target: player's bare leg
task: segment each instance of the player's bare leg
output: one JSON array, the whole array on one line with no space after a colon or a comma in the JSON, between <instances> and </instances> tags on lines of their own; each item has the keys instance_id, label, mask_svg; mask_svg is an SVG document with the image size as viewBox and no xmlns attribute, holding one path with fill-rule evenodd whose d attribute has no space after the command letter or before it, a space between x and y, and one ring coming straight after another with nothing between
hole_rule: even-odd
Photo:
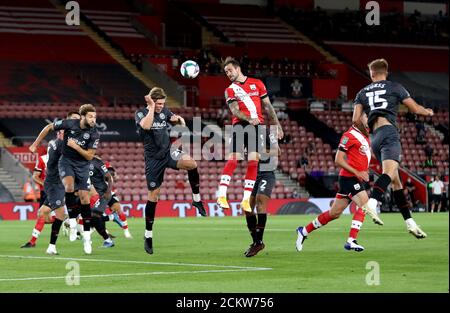
<instances>
[{"instance_id":1,"label":"player's bare leg","mask_svg":"<svg viewBox=\"0 0 450 313\"><path fill-rule=\"evenodd\" d=\"M36 243L36 242L46 223L46 218L47 220L49 219L45 217L50 213L51 209L50 207L43 205L38 211L36 223L33 229L31 238L28 242L21 246L21 248L30 248L35 247Z\"/></svg>"},{"instance_id":2,"label":"player's bare leg","mask_svg":"<svg viewBox=\"0 0 450 313\"><path fill-rule=\"evenodd\" d=\"M177 163L177 168L187 170L188 172L188 176L190 184L192 191L192 198L193 200L192 204L198 211L201 216L207 216L200 194L200 177L199 175L196 161L191 158L188 154L183 154L180 159Z\"/></svg>"},{"instance_id":3,"label":"player's bare leg","mask_svg":"<svg viewBox=\"0 0 450 313\"><path fill-rule=\"evenodd\" d=\"M132 239L132 236L130 232L129 233L128 225L125 213L122 211L121 206L119 202L117 202L113 204L111 208L112 211L117 214L123 226L122 225L122 230L123 228L125 238L130 239Z\"/></svg>"},{"instance_id":4,"label":"player's bare leg","mask_svg":"<svg viewBox=\"0 0 450 313\"><path fill-rule=\"evenodd\" d=\"M297 235L296 248L298 252L302 251L304 241L310 233L319 228L326 225L331 221L338 218L342 213L348 205L350 201L345 198L340 199L336 198L334 201L332 206L330 210L325 212L321 214L305 227L300 226L296 229Z\"/></svg>"},{"instance_id":5,"label":"player's bare leg","mask_svg":"<svg viewBox=\"0 0 450 313\"><path fill-rule=\"evenodd\" d=\"M244 191L243 199L241 203L241 208L246 212L251 212L252 208L250 205L250 198L256 179L257 175L258 167L259 154L256 152L252 152L248 154L248 161L247 170L245 178Z\"/></svg>"},{"instance_id":6,"label":"player's bare leg","mask_svg":"<svg viewBox=\"0 0 450 313\"><path fill-rule=\"evenodd\" d=\"M244 253L246 257L251 257L256 255L257 253L265 248L265 245L263 241L263 236L266 223L267 219L266 209L270 198L265 195L257 194L257 197L251 196L249 201L251 208L251 212L244 211L247 221L247 226L252 236L253 242L248 249ZM256 206L257 215L253 213Z\"/></svg>"},{"instance_id":7,"label":"player's bare leg","mask_svg":"<svg viewBox=\"0 0 450 313\"><path fill-rule=\"evenodd\" d=\"M218 206L224 209L230 209L227 199L227 189L231 181L234 172L238 164L238 160L242 160L242 155L239 153L230 153L227 161L222 172L222 173L218 190L218 197L217 202Z\"/></svg>"}]
</instances>

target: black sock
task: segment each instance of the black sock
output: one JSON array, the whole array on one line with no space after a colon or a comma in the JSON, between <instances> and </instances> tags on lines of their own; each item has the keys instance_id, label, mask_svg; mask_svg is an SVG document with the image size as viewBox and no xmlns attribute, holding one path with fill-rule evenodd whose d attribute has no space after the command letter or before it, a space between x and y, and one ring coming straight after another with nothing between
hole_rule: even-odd
<instances>
[{"instance_id":1,"label":"black sock","mask_svg":"<svg viewBox=\"0 0 450 313\"><path fill-rule=\"evenodd\" d=\"M380 202L382 201L382 198L387 189L387 188L391 182L391 178L386 174L382 174L377 180L374 185L372 189L371 198L373 198Z\"/></svg>"},{"instance_id":2,"label":"black sock","mask_svg":"<svg viewBox=\"0 0 450 313\"><path fill-rule=\"evenodd\" d=\"M256 239L258 243L262 243L264 231L267 219L267 214L265 213L258 213L258 221L256 227Z\"/></svg>"},{"instance_id":3,"label":"black sock","mask_svg":"<svg viewBox=\"0 0 450 313\"><path fill-rule=\"evenodd\" d=\"M157 202L147 201L147 203L145 209L145 216L146 230L151 231L152 231L153 227L155 214Z\"/></svg>"},{"instance_id":4,"label":"black sock","mask_svg":"<svg viewBox=\"0 0 450 313\"><path fill-rule=\"evenodd\" d=\"M101 218L101 220L105 222L111 221L110 220L108 215L103 215L102 213Z\"/></svg>"},{"instance_id":5,"label":"black sock","mask_svg":"<svg viewBox=\"0 0 450 313\"><path fill-rule=\"evenodd\" d=\"M74 192L66 192L65 195L65 200L69 218L76 218L80 212L79 211L79 207L76 200L76 196L75 196Z\"/></svg>"},{"instance_id":6,"label":"black sock","mask_svg":"<svg viewBox=\"0 0 450 313\"><path fill-rule=\"evenodd\" d=\"M101 213L94 213L92 219L92 223L95 228L97 231L103 238L105 240L109 239L109 235L107 234L105 226L105 222L103 221Z\"/></svg>"},{"instance_id":7,"label":"black sock","mask_svg":"<svg viewBox=\"0 0 450 313\"><path fill-rule=\"evenodd\" d=\"M245 212L247 224L248 229L250 233L254 243L257 242L256 233L256 229L257 219L255 214L251 213Z\"/></svg>"},{"instance_id":8,"label":"black sock","mask_svg":"<svg viewBox=\"0 0 450 313\"><path fill-rule=\"evenodd\" d=\"M51 231L50 244L51 244L55 245L57 240L58 234L59 234L60 228L63 222L62 220L55 218L54 222L52 224Z\"/></svg>"},{"instance_id":9,"label":"black sock","mask_svg":"<svg viewBox=\"0 0 450 313\"><path fill-rule=\"evenodd\" d=\"M411 218L411 214L409 204L404 194L404 190L400 189L393 192L393 194L394 200L402 215L405 221L406 220L410 218Z\"/></svg>"},{"instance_id":10,"label":"black sock","mask_svg":"<svg viewBox=\"0 0 450 313\"><path fill-rule=\"evenodd\" d=\"M197 167L194 169L188 171L188 176L190 184L192 191L193 194L199 194L199 184L200 178Z\"/></svg>"},{"instance_id":11,"label":"black sock","mask_svg":"<svg viewBox=\"0 0 450 313\"><path fill-rule=\"evenodd\" d=\"M80 208L82 219L83 217L83 228L85 232L88 231L90 231L91 225L92 214L91 211L90 204L81 204Z\"/></svg>"}]
</instances>

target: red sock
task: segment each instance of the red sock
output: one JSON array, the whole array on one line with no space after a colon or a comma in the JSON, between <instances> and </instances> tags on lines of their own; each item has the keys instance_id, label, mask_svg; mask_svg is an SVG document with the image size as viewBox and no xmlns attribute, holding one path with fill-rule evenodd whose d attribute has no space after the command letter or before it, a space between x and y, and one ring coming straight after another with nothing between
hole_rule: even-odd
<instances>
[{"instance_id":1,"label":"red sock","mask_svg":"<svg viewBox=\"0 0 450 313\"><path fill-rule=\"evenodd\" d=\"M43 217L39 217L36 222L35 226L33 230L31 240L30 238L30 243L35 244L37 239L39 236L44 227L45 223L45 218Z\"/></svg>"},{"instance_id":2,"label":"red sock","mask_svg":"<svg viewBox=\"0 0 450 313\"><path fill-rule=\"evenodd\" d=\"M48 223L46 220L45 224L52 224L55 220L55 216L51 216L50 219L50 220Z\"/></svg>"},{"instance_id":3,"label":"red sock","mask_svg":"<svg viewBox=\"0 0 450 313\"><path fill-rule=\"evenodd\" d=\"M219 192L218 196L221 197L226 197L227 193L227 189L231 181L231 179L236 168L238 163L237 159L233 158L227 161L223 169L219 185Z\"/></svg>"},{"instance_id":4,"label":"red sock","mask_svg":"<svg viewBox=\"0 0 450 313\"><path fill-rule=\"evenodd\" d=\"M253 189L257 175L258 165L258 161L254 160L250 160L249 162L248 160L247 170L245 178L244 191L244 199L249 199L253 190Z\"/></svg>"},{"instance_id":5,"label":"red sock","mask_svg":"<svg viewBox=\"0 0 450 313\"><path fill-rule=\"evenodd\" d=\"M222 175L226 175L232 177L235 170L237 166L238 162L236 158L230 158L226 163L223 169Z\"/></svg>"},{"instance_id":6,"label":"red sock","mask_svg":"<svg viewBox=\"0 0 450 313\"><path fill-rule=\"evenodd\" d=\"M119 213L118 215L124 226L123 225L123 229L128 229L127 221L126 216L123 212Z\"/></svg>"},{"instance_id":7,"label":"red sock","mask_svg":"<svg viewBox=\"0 0 450 313\"><path fill-rule=\"evenodd\" d=\"M329 211L327 211L321 214L315 219L305 227L305 229L307 233L306 235L310 233L316 229L320 228L320 227L325 225L332 220L333 220L330 216Z\"/></svg>"},{"instance_id":8,"label":"red sock","mask_svg":"<svg viewBox=\"0 0 450 313\"><path fill-rule=\"evenodd\" d=\"M358 208L358 209L355 213L352 220L351 229L349 234L349 238L351 238L356 239L363 223L364 222L365 214L361 208Z\"/></svg>"}]
</instances>

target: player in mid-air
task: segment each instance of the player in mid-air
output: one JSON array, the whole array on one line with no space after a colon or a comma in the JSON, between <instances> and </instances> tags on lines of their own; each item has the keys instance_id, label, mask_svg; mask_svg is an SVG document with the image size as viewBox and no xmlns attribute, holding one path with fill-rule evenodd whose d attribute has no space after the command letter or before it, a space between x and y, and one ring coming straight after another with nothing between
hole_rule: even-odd
<instances>
[{"instance_id":1,"label":"player in mid-air","mask_svg":"<svg viewBox=\"0 0 450 313\"><path fill-rule=\"evenodd\" d=\"M372 83L365 87L358 93L354 102L353 123L359 123L361 115L365 112L368 116L368 123L372 137L372 149L375 156L382 165L382 175L375 181L368 205L370 210L376 210L378 203L382 201L382 198L388 187L392 183L394 200L402 215L406 223L408 232L418 239L425 238L427 235L416 223L411 215L410 206L405 196L402 183L398 173L401 151L401 144L399 132L396 125L396 121L399 105L399 103L403 103L412 113L427 116L434 116L433 110L424 107L418 104L411 97L409 93L401 84L387 80L388 72L388 62L384 59L376 59L368 64Z\"/></svg>"},{"instance_id":2,"label":"player in mid-air","mask_svg":"<svg viewBox=\"0 0 450 313\"><path fill-rule=\"evenodd\" d=\"M262 130L257 125L264 124L264 118L262 110L263 105L266 109L271 121L278 127L278 139L284 138L283 132L274 109L268 96L264 83L260 80L243 75L239 62L228 56L223 63L224 72L231 82L230 86L225 91L225 95L226 101L233 115L232 119L233 131L230 146L231 151L222 173L219 184L217 204L223 209L230 209L227 199L227 190L239 160L241 160L244 154L243 148L247 148L248 163L245 178L243 198L241 204L242 209L247 212L251 212L250 199L257 175L259 151L265 151L265 143L260 138Z\"/></svg>"},{"instance_id":3,"label":"player in mid-air","mask_svg":"<svg viewBox=\"0 0 450 313\"><path fill-rule=\"evenodd\" d=\"M43 178L44 191L40 194L47 194L45 190L53 192L49 200L45 196L38 212L38 217L35 226L34 226L31 239L20 248L28 248L35 247L36 242L46 223L53 223L57 217L50 215L60 212L56 209L64 205L64 188L59 177L58 170L58 163L61 152L64 131L57 132L57 137L49 146L45 158L41 157L36 167L35 172L40 172L39 178ZM66 119L80 119L80 116L78 112L68 112ZM62 188L62 200L60 196L61 193L60 188ZM53 232L53 227L60 228L56 225L52 227L52 234ZM50 177L46 177L48 171ZM57 178L55 178L55 172Z\"/></svg>"},{"instance_id":4,"label":"player in mid-air","mask_svg":"<svg viewBox=\"0 0 450 313\"><path fill-rule=\"evenodd\" d=\"M369 176L368 172L371 158L370 141L368 137L367 122L367 114L361 115L361 121L358 126L354 125L342 135L335 159L335 164L341 168L338 179L339 185L339 189L333 202L331 209L321 214L305 227L301 226L297 228L297 236L296 247L297 251L302 251L304 241L310 233L319 228L338 218L349 204L352 200L359 207L353 217L349 236L344 246L345 250L353 250L359 252L363 251L364 247L359 244L356 239L365 217L365 212L367 208L368 196L365 183L369 181ZM376 224L383 225L383 223L376 214L372 216Z\"/></svg>"},{"instance_id":5,"label":"player in mid-air","mask_svg":"<svg viewBox=\"0 0 450 313\"><path fill-rule=\"evenodd\" d=\"M47 125L41 132L29 149L34 153L42 140L47 136L49 132L56 130L65 130L64 135L64 143L61 157L58 165L59 169L59 173L65 188L65 200L69 215L71 210L78 207L75 194L75 186L77 186L79 196L81 204L79 208L84 221L83 245L85 254L92 254L92 248L90 235L91 215L91 210L89 202L89 187L90 183L89 174L89 162L94 157L99 141L100 136L96 128L96 114L95 107L90 104L84 104L79 108L80 120L74 120L68 119L57 121L55 123Z\"/></svg>"},{"instance_id":6,"label":"player in mid-air","mask_svg":"<svg viewBox=\"0 0 450 313\"><path fill-rule=\"evenodd\" d=\"M271 197L272 191L276 184L275 170L277 169L279 150L277 135L269 131L269 133L266 137L266 150L261 152L261 159L258 164L258 174L256 180L250 199L251 212L244 211L246 218L247 226L253 241L244 253L245 257L252 257L265 248L263 238L267 217L267 207ZM255 208L257 214L254 213Z\"/></svg>"},{"instance_id":7,"label":"player in mid-air","mask_svg":"<svg viewBox=\"0 0 450 313\"><path fill-rule=\"evenodd\" d=\"M148 191L148 200L145 209L145 222L146 222L144 246L145 251L149 254L153 254L153 227L156 207L162 182L163 182L164 174L166 168L179 169L184 169L188 171L188 176L193 195L193 200L192 204L202 216L206 216L206 211L201 200L200 193L199 175L196 161L180 150L171 151L170 137L168 129L169 123L185 125L185 121L181 116L173 114L165 105L167 96L162 88L154 87L145 98L147 105L145 108L136 111L135 118L137 130L144 144L145 172Z\"/></svg>"}]
</instances>

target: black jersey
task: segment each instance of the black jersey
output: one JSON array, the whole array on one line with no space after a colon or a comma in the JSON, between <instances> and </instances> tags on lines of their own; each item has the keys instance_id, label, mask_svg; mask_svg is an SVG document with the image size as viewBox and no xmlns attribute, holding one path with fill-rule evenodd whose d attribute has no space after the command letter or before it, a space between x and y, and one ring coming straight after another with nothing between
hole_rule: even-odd
<instances>
[{"instance_id":1,"label":"black jersey","mask_svg":"<svg viewBox=\"0 0 450 313\"><path fill-rule=\"evenodd\" d=\"M58 164L60 158L62 154L62 149L64 144L63 140L59 139L49 141L47 151L48 159L46 167L46 171L45 182L50 183L59 183L61 180L59 175Z\"/></svg>"},{"instance_id":2,"label":"black jersey","mask_svg":"<svg viewBox=\"0 0 450 313\"><path fill-rule=\"evenodd\" d=\"M160 113L154 113L154 117L152 126L150 130L146 130L141 127L139 123L148 113L148 109L144 108L136 111L135 116L135 120L138 133L143 141L145 154L151 158L157 159L161 159L167 156L167 153L170 149L170 138L169 129L171 126L169 123L171 117L174 115L168 108L164 107Z\"/></svg>"},{"instance_id":3,"label":"black jersey","mask_svg":"<svg viewBox=\"0 0 450 313\"><path fill-rule=\"evenodd\" d=\"M103 195L106 191L108 187L108 185L105 180L105 177L108 172L108 170L105 165L103 161L95 157L90 161L89 169L89 173L92 186L93 185L96 190L98 194Z\"/></svg>"},{"instance_id":4,"label":"black jersey","mask_svg":"<svg viewBox=\"0 0 450 313\"><path fill-rule=\"evenodd\" d=\"M54 130L64 130L64 143L62 153L63 156L75 162L85 164L90 161L87 160L75 150L67 145L68 139L70 138L74 139L81 148L86 149L97 149L99 141L100 136L98 132L96 127L82 129L80 126L80 120L65 119L54 122Z\"/></svg>"},{"instance_id":5,"label":"black jersey","mask_svg":"<svg viewBox=\"0 0 450 313\"><path fill-rule=\"evenodd\" d=\"M359 104L363 105L364 112L368 115L368 124L371 131L376 118L380 116L386 118L392 125L396 126L396 121L399 105L403 100L410 97L409 92L399 83L384 80L371 83L371 84L360 90L355 99L353 104Z\"/></svg>"}]
</instances>

